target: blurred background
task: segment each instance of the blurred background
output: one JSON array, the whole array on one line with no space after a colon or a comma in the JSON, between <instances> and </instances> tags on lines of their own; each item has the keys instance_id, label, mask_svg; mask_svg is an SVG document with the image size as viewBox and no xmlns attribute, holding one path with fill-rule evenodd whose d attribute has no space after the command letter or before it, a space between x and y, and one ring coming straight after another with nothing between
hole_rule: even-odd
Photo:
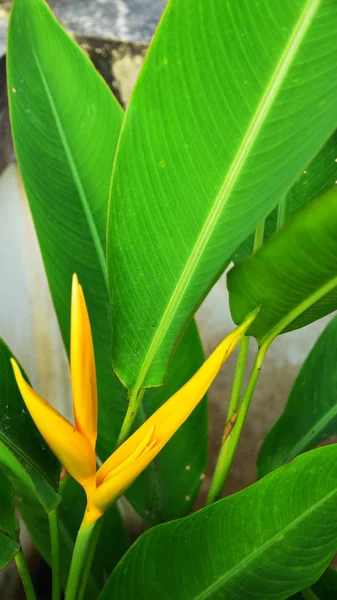
<instances>
[{"instance_id":1,"label":"blurred background","mask_svg":"<svg viewBox=\"0 0 337 600\"><path fill-rule=\"evenodd\" d=\"M6 88L5 56L7 24L11 1L0 0L0 279L1 283L0 304L0 333L20 360L37 390L66 415L71 417L69 375L67 362L51 300L31 217L16 164L10 133ZM125 107L155 28L165 4L165 0L48 0L54 13L88 54L121 103ZM255 460L263 438L281 412L292 384L304 359L328 320L324 319L305 328L279 337L269 351L257 388L225 492L232 493L255 481ZM197 313L197 320L206 355L233 328L228 308L225 278L221 277ZM212 470L220 444L235 365L235 357L231 357L210 391L210 456L208 472ZM0 597L16 598L14 591L10 592L9 585L19 590L14 569L6 569L0 577ZM23 532L24 542L29 549L29 538ZM207 475L203 483L205 490L210 479ZM256 349L252 341L251 354Z\"/></svg>"}]
</instances>

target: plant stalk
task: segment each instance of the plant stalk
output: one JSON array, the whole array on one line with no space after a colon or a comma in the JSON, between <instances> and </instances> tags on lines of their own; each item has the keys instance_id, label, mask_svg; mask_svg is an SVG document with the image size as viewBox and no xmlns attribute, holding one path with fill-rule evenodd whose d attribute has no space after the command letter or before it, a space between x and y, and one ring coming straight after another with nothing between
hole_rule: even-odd
<instances>
[{"instance_id":1,"label":"plant stalk","mask_svg":"<svg viewBox=\"0 0 337 600\"><path fill-rule=\"evenodd\" d=\"M241 341L239 351L236 367L231 396L228 410L226 423L230 422L229 421L237 411L239 405L241 394L247 359L249 347L250 340L248 336L244 336Z\"/></svg>"},{"instance_id":2,"label":"plant stalk","mask_svg":"<svg viewBox=\"0 0 337 600\"><path fill-rule=\"evenodd\" d=\"M305 600L319 600L318 596L315 594L311 588L307 588L303 590L302 589L301 594L304 599Z\"/></svg>"},{"instance_id":3,"label":"plant stalk","mask_svg":"<svg viewBox=\"0 0 337 600\"><path fill-rule=\"evenodd\" d=\"M51 548L51 555L52 577L52 600L60 600L61 596L61 580L60 557L59 535L58 528L58 509L57 507L48 514L50 536Z\"/></svg>"},{"instance_id":4,"label":"plant stalk","mask_svg":"<svg viewBox=\"0 0 337 600\"><path fill-rule=\"evenodd\" d=\"M95 552L96 547L100 533L104 517L101 517L96 523L92 534L90 538L84 567L82 574L77 600L83 600L87 585L88 580L90 573L91 567Z\"/></svg>"},{"instance_id":5,"label":"plant stalk","mask_svg":"<svg viewBox=\"0 0 337 600\"><path fill-rule=\"evenodd\" d=\"M83 519L82 523L78 532L74 548L65 595L65 600L78 600L79 589L82 582L82 576L85 569L85 562L87 559L87 553L89 549L90 542L96 523L88 523Z\"/></svg>"},{"instance_id":6,"label":"plant stalk","mask_svg":"<svg viewBox=\"0 0 337 600\"><path fill-rule=\"evenodd\" d=\"M145 392L145 388L138 390L131 390L130 397L128 407L124 419L119 435L117 442L117 446L120 446L129 436L132 426L137 414L138 410L140 406Z\"/></svg>"},{"instance_id":7,"label":"plant stalk","mask_svg":"<svg viewBox=\"0 0 337 600\"><path fill-rule=\"evenodd\" d=\"M16 565L23 585L27 600L36 600L36 596L35 592L30 575L22 550L20 549L15 558Z\"/></svg>"},{"instance_id":8,"label":"plant stalk","mask_svg":"<svg viewBox=\"0 0 337 600\"><path fill-rule=\"evenodd\" d=\"M227 478L235 453L242 430L248 411L252 397L260 372L264 359L266 353L267 347L263 346L258 351L249 381L243 397L241 405L238 411L236 420L232 429L224 440L219 455L206 502L207 506L218 499L221 493Z\"/></svg>"}]
</instances>

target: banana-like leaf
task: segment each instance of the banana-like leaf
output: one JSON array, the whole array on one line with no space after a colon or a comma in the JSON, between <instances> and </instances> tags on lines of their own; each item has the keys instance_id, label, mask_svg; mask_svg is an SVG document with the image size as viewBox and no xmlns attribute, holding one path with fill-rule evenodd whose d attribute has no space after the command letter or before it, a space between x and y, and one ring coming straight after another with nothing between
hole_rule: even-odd
<instances>
[{"instance_id":1,"label":"banana-like leaf","mask_svg":"<svg viewBox=\"0 0 337 600\"><path fill-rule=\"evenodd\" d=\"M264 242L277 230L278 216L278 210L283 211L283 223L289 220L295 213L317 197L325 192L336 183L337 171L337 132L334 132L315 158L310 163L304 170L299 178L289 191L285 199L281 203L266 219L264 231ZM233 260L235 264L252 254L254 243L254 233L241 246L234 255Z\"/></svg>"},{"instance_id":2,"label":"banana-like leaf","mask_svg":"<svg viewBox=\"0 0 337 600\"><path fill-rule=\"evenodd\" d=\"M108 227L108 273L114 330L112 351L114 370L135 396L140 387L161 385L177 339L196 308L224 269L236 249L284 196L335 129L337 124L335 101L337 90L337 4L331 0L284 0L280 3L267 0L237 0L231 3L220 0L170 0L150 48L129 104L118 147L113 175Z\"/></svg>"},{"instance_id":3,"label":"banana-like leaf","mask_svg":"<svg viewBox=\"0 0 337 600\"><path fill-rule=\"evenodd\" d=\"M327 326L312 349L301 369L288 398L284 412L268 434L260 450L257 465L258 473L260 477L295 458L299 454L314 447L328 437L337 433L337 316Z\"/></svg>"},{"instance_id":4,"label":"banana-like leaf","mask_svg":"<svg viewBox=\"0 0 337 600\"><path fill-rule=\"evenodd\" d=\"M110 364L110 323L105 261L105 236L107 201L113 159L123 116L123 112L108 87L85 55L55 19L44 0L15 0L9 24L7 62L10 115L16 155L32 213L52 296L64 342L68 352L70 337L70 299L72 274L76 272L84 289L92 326L95 349L100 406L99 419L99 444L105 448L113 443L122 419L126 403L125 392L112 372Z\"/></svg>"},{"instance_id":5,"label":"banana-like leaf","mask_svg":"<svg viewBox=\"0 0 337 600\"><path fill-rule=\"evenodd\" d=\"M0 469L0 497L1 501L0 522L0 569L4 568L15 556L20 549L19 532L19 526L15 514L15 509L13 489L10 481Z\"/></svg>"},{"instance_id":6,"label":"banana-like leaf","mask_svg":"<svg viewBox=\"0 0 337 600\"><path fill-rule=\"evenodd\" d=\"M109 299L105 271L105 235L108 195L113 159L123 117L123 113L109 89L87 58L54 18L44 0L15 0L10 22L8 40L8 71L11 121L17 157L25 186L64 343L69 353L70 295L72 273L76 271L85 292L93 333L97 371L99 399L99 428L98 453L103 460L113 451L127 405L127 392L113 374L110 361L111 343ZM206 411L201 409L186 422L183 452L166 453L166 461L161 460L164 480L172 470L172 462L179 472L183 472L185 463L194 465L196 474L203 471L207 453ZM203 358L196 327L193 322L182 341L179 361L172 362L170 379L182 382L184 372L191 374L199 368ZM171 493L177 497L171 504L171 518L181 516L189 511L189 503L184 500L187 481L191 475L186 472L184 489L171 485ZM153 412L169 395L163 385L161 399L158 392L152 408L147 403L147 412ZM148 478L146 484L148 497L155 497L157 488L152 489ZM144 506L144 497L138 500ZM156 478L151 482L157 486Z\"/></svg>"},{"instance_id":7,"label":"banana-like leaf","mask_svg":"<svg viewBox=\"0 0 337 600\"><path fill-rule=\"evenodd\" d=\"M336 247L337 225L337 185L300 211L254 255L235 266L228 274L227 281L232 319L237 323L241 321L242 317L257 306L262 306L248 333L256 337L260 343L269 343L279 333L302 327L332 312L337 309L337 258Z\"/></svg>"},{"instance_id":8,"label":"banana-like leaf","mask_svg":"<svg viewBox=\"0 0 337 600\"><path fill-rule=\"evenodd\" d=\"M248 488L222 500L188 517L150 529L134 544L121 561L103 589L99 600L121 597L125 600L159 597L163 600L216 600L283 600L298 591L313 584L327 567L337 549L337 523L335 517L337 506L337 446L328 446L300 456L289 467L282 467Z\"/></svg>"}]
</instances>

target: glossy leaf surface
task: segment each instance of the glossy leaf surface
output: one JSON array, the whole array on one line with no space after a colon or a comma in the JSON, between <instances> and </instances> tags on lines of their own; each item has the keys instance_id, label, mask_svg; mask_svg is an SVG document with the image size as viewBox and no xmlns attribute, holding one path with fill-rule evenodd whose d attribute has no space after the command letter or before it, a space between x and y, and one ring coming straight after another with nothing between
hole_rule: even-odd
<instances>
[{"instance_id":1,"label":"glossy leaf surface","mask_svg":"<svg viewBox=\"0 0 337 600\"><path fill-rule=\"evenodd\" d=\"M99 427L98 454L103 461L113 451L127 405L127 392L113 375L110 362L111 347L109 301L101 255L105 247L105 226L110 178L113 158L123 114L111 93L86 57L55 20L43 0L16 0L9 29L8 56L11 119L16 151L30 205L59 322L66 347L69 352L70 298L72 272L77 272L85 294L94 338L99 398ZM197 473L203 472L207 454L207 438L205 412L200 409L185 425L185 433L180 452L165 452L166 460L162 460L160 477L167 478L173 467L182 472L185 464L193 464ZM195 324L193 322L182 341L179 360L172 363L170 379L182 381L184 373L192 374L201 364L203 357ZM188 511L189 505L185 503L183 489L171 487L171 515L180 516ZM153 404L146 399L146 413L150 415L169 395L164 386L161 391L152 392ZM142 497L142 508L151 512L156 490L151 488L157 481L146 479L147 497L151 505L146 508ZM190 479L191 474L186 473L189 489L192 485Z\"/></svg>"},{"instance_id":2,"label":"glossy leaf surface","mask_svg":"<svg viewBox=\"0 0 337 600\"><path fill-rule=\"evenodd\" d=\"M312 448L330 436L337 433L337 316L328 325L317 341L303 365L291 391L284 411L265 439L260 451L257 466L260 477L280 466L292 460L301 453Z\"/></svg>"},{"instance_id":3,"label":"glossy leaf surface","mask_svg":"<svg viewBox=\"0 0 337 600\"><path fill-rule=\"evenodd\" d=\"M261 344L264 340L271 340L279 333L302 327L334 311L337 307L337 261L336 246L337 224L337 185L322 196L315 200L297 214L254 255L236 266L228 273L227 280L231 312L234 322L239 323L243 315L261 305L261 309L248 333L256 337Z\"/></svg>"},{"instance_id":4,"label":"glossy leaf surface","mask_svg":"<svg viewBox=\"0 0 337 600\"><path fill-rule=\"evenodd\" d=\"M120 140L113 174L108 229L108 273L114 328L113 365L121 380L131 389L162 384L177 338L196 308L230 260L235 250L284 196L336 127L337 4L332 0L284 0L281 4L264 0L238 0L234 2L219 0L171 0L157 30L129 104Z\"/></svg>"},{"instance_id":5,"label":"glossy leaf surface","mask_svg":"<svg viewBox=\"0 0 337 600\"><path fill-rule=\"evenodd\" d=\"M140 597L185 600L217 599L238 600L281 600L314 583L328 565L337 548L337 526L335 515L337 504L337 446L330 446L310 452L298 458L288 467L282 467L257 483L188 517L153 528L144 534L131 548L119 564L100 595L100 600L106 600L120 596L127 600L135 600Z\"/></svg>"},{"instance_id":6,"label":"glossy leaf surface","mask_svg":"<svg viewBox=\"0 0 337 600\"><path fill-rule=\"evenodd\" d=\"M99 421L100 440L99 447L106 455L112 448L122 420L126 404L126 393L112 372L110 362L110 322L105 260L105 237L107 202L113 159L123 115L123 111L106 85L83 52L66 33L53 16L44 0L15 0L10 21L8 39L8 80L11 122L16 154L33 217L53 300L65 345L69 354L70 330L70 300L72 275L75 271L85 292L94 338L100 406Z\"/></svg>"},{"instance_id":7,"label":"glossy leaf surface","mask_svg":"<svg viewBox=\"0 0 337 600\"><path fill-rule=\"evenodd\" d=\"M14 496L12 486L9 480L4 473L0 470L0 497L1 501L0 522L0 569L4 568L15 556L20 549L19 536L19 526L15 514Z\"/></svg>"}]
</instances>

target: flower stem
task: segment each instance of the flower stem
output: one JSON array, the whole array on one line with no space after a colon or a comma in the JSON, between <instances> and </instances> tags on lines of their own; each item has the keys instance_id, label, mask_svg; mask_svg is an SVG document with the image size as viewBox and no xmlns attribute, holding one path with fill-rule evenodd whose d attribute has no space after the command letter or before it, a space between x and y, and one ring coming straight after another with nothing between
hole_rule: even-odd
<instances>
[{"instance_id":1,"label":"flower stem","mask_svg":"<svg viewBox=\"0 0 337 600\"><path fill-rule=\"evenodd\" d=\"M262 245L264 240L265 220L263 220L257 227L255 231L254 243L253 252L254 254Z\"/></svg>"},{"instance_id":2,"label":"flower stem","mask_svg":"<svg viewBox=\"0 0 337 600\"><path fill-rule=\"evenodd\" d=\"M102 517L96 523L92 534L89 541L85 563L84 568L82 572L81 582L78 593L77 600L83 600L91 568L92 563L94 556L96 547L100 533L104 517Z\"/></svg>"},{"instance_id":3,"label":"flower stem","mask_svg":"<svg viewBox=\"0 0 337 600\"><path fill-rule=\"evenodd\" d=\"M77 600L81 581L82 574L85 568L85 563L87 556L87 552L89 548L90 539L94 530L96 523L89 523L83 519L82 523L79 530L75 544L70 569L65 595L65 600Z\"/></svg>"},{"instance_id":4,"label":"flower stem","mask_svg":"<svg viewBox=\"0 0 337 600\"><path fill-rule=\"evenodd\" d=\"M231 396L227 416L227 422L232 418L236 411L237 411L241 395L242 387L246 364L249 347L250 340L248 336L244 336L241 341L233 384Z\"/></svg>"},{"instance_id":5,"label":"flower stem","mask_svg":"<svg viewBox=\"0 0 337 600\"><path fill-rule=\"evenodd\" d=\"M257 354L248 385L243 397L241 405L238 411L237 417L233 427L228 436L224 441L219 454L217 462L206 503L208 505L218 499L225 483L233 460L240 436L247 414L252 396L258 379L265 355L267 347L260 348Z\"/></svg>"},{"instance_id":6,"label":"flower stem","mask_svg":"<svg viewBox=\"0 0 337 600\"><path fill-rule=\"evenodd\" d=\"M305 600L319 600L317 595L315 594L311 588L307 588L303 590L302 589L301 594L304 599Z\"/></svg>"},{"instance_id":7,"label":"flower stem","mask_svg":"<svg viewBox=\"0 0 337 600\"><path fill-rule=\"evenodd\" d=\"M15 557L15 561L23 585L27 600L36 600L36 596L30 575L22 550L20 550Z\"/></svg>"},{"instance_id":8,"label":"flower stem","mask_svg":"<svg viewBox=\"0 0 337 600\"><path fill-rule=\"evenodd\" d=\"M129 404L127 410L120 432L117 443L117 446L121 445L128 437L130 433L131 428L140 406L145 392L145 388L138 390L132 390L130 394Z\"/></svg>"},{"instance_id":9,"label":"flower stem","mask_svg":"<svg viewBox=\"0 0 337 600\"><path fill-rule=\"evenodd\" d=\"M52 600L60 600L61 596L61 583L60 560L59 534L58 529L58 511L57 507L48 514L50 536L51 548L51 555L52 577Z\"/></svg>"},{"instance_id":10,"label":"flower stem","mask_svg":"<svg viewBox=\"0 0 337 600\"><path fill-rule=\"evenodd\" d=\"M282 227L286 219L286 214L287 198L285 197L279 202L277 210L277 231Z\"/></svg>"}]
</instances>

